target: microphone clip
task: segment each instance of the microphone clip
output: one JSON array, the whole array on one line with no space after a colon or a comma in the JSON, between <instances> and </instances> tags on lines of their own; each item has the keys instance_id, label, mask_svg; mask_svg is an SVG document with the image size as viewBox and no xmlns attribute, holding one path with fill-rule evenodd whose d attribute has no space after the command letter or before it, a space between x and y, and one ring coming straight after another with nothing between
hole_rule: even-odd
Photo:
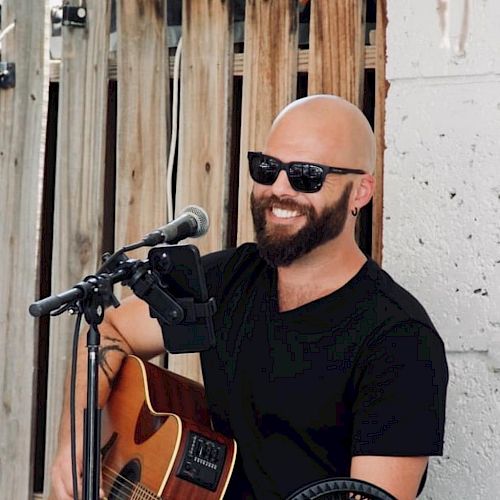
<instances>
[{"instance_id":1,"label":"microphone clip","mask_svg":"<svg viewBox=\"0 0 500 500\"><path fill-rule=\"evenodd\" d=\"M136 296L145 301L149 305L150 310L154 312L154 316L164 322L169 326L181 323L184 319L185 315L182 307L173 297L173 296L159 286L156 278L151 274L147 268L143 267L138 269L136 273L128 280L124 284L130 287Z\"/></svg>"}]
</instances>

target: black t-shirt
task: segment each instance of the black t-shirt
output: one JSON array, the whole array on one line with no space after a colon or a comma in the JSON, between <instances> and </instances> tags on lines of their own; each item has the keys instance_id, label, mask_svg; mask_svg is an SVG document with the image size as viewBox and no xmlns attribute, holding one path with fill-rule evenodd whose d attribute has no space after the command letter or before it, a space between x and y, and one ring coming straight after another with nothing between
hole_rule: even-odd
<instances>
[{"instance_id":1,"label":"black t-shirt","mask_svg":"<svg viewBox=\"0 0 500 500\"><path fill-rule=\"evenodd\" d=\"M242 493L249 488L257 499L283 498L303 485L322 478L349 475L351 457L358 455L410 456L442 454L446 388L448 375L443 343L422 306L370 258L357 274L342 288L324 297L290 311L279 313L276 271L260 259L255 244L246 244L238 248L210 254L203 258L209 294L217 299L218 310L214 318L217 346L201 354L206 394L215 429L235 438L239 448L239 456L226 498L253 498Z\"/></svg>"}]
</instances>

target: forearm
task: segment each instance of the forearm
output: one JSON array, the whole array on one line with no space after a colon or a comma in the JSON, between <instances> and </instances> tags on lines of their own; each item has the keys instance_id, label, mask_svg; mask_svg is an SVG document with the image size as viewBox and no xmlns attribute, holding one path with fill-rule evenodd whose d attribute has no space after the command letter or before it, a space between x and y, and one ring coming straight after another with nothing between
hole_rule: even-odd
<instances>
[{"instance_id":1,"label":"forearm","mask_svg":"<svg viewBox=\"0 0 500 500\"><path fill-rule=\"evenodd\" d=\"M352 458L350 477L364 480L382 488L393 495L399 500L415 500L420 482L428 462L428 457L423 456L411 457L381 456L356 456Z\"/></svg>"},{"instance_id":2,"label":"forearm","mask_svg":"<svg viewBox=\"0 0 500 500\"><path fill-rule=\"evenodd\" d=\"M106 321L99 326L101 336L98 362L99 366L99 384L98 391L100 408L104 406L109 396L114 378L118 372L124 359L132 351L127 343L110 322ZM78 436L83 425L83 411L87 404L87 364L88 360L87 341L87 332L80 334L77 364L77 371L75 392L76 426ZM59 431L59 443L70 442L70 369L66 377L64 402Z\"/></svg>"},{"instance_id":3,"label":"forearm","mask_svg":"<svg viewBox=\"0 0 500 500\"><path fill-rule=\"evenodd\" d=\"M119 371L122 363L127 355L133 353L146 359L155 355L163 350L163 340L158 323L149 316L149 310L148 305L132 296L122 300L119 309L107 308L103 323L99 327L100 334L98 403L100 407L104 407L109 397L114 379ZM70 374L68 373L66 380L65 394L59 432L59 447L52 468L52 485L55 498L62 500L70 500L72 496L70 437ZM77 469L79 477L79 488L81 488L82 461L83 451L83 411L87 404L87 371L88 355L86 346L87 342L87 333L83 332L79 341L75 395L76 423L76 437Z\"/></svg>"}]
</instances>

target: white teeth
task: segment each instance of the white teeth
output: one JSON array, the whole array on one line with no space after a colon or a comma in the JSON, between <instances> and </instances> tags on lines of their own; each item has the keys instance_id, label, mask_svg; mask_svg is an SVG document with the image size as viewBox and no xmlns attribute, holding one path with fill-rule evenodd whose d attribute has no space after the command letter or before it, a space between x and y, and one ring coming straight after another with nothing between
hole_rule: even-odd
<instances>
[{"instance_id":1,"label":"white teeth","mask_svg":"<svg viewBox=\"0 0 500 500\"><path fill-rule=\"evenodd\" d=\"M295 211L285 210L277 207L273 207L272 210L273 215L274 215L279 218L290 218L295 217L299 215L299 212Z\"/></svg>"}]
</instances>

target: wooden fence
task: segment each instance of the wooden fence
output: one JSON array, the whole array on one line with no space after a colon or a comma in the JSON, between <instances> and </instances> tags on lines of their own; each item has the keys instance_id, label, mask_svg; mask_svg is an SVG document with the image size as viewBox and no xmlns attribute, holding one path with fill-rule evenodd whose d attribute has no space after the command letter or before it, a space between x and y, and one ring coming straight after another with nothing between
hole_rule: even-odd
<instances>
[{"instance_id":1,"label":"wooden fence","mask_svg":"<svg viewBox=\"0 0 500 500\"><path fill-rule=\"evenodd\" d=\"M16 87L0 90L0 203L2 219L0 225L1 271L5 281L0 297L0 490L6 498L31 498L34 490L48 492L48 471L55 449L64 379L70 352L72 318L64 315L50 321L35 321L27 315L28 305L39 296L64 290L98 268L101 252L140 239L143 235L172 217L167 204L167 159L170 153L173 51L167 45L167 0L116 0L117 52L109 52L111 3L101 0L72 1L70 5L83 5L86 9L85 27L62 27L62 60L50 62L48 46L50 28L48 3L40 0L2 0L2 30L15 21L14 29L4 37L0 60L16 63ZM245 160L247 149L260 149L276 112L298 96L319 93L336 93L356 103L374 121L379 148L377 175L380 188L371 208L363 214L361 234L367 251L381 261L383 128L385 91L385 0L311 0L304 11L305 0L246 0L244 43L234 44L233 2L221 0L184 0L182 7L182 43L175 207L198 204L208 211L212 224L207 236L195 242L203 253L252 239L249 205L250 183ZM169 368L193 378L201 379L197 355L169 356ZM366 19L372 22L376 3L377 36L367 36ZM52 83L52 103L47 121L49 79ZM299 41L299 33L306 25L309 39Z\"/></svg>"}]
</instances>

